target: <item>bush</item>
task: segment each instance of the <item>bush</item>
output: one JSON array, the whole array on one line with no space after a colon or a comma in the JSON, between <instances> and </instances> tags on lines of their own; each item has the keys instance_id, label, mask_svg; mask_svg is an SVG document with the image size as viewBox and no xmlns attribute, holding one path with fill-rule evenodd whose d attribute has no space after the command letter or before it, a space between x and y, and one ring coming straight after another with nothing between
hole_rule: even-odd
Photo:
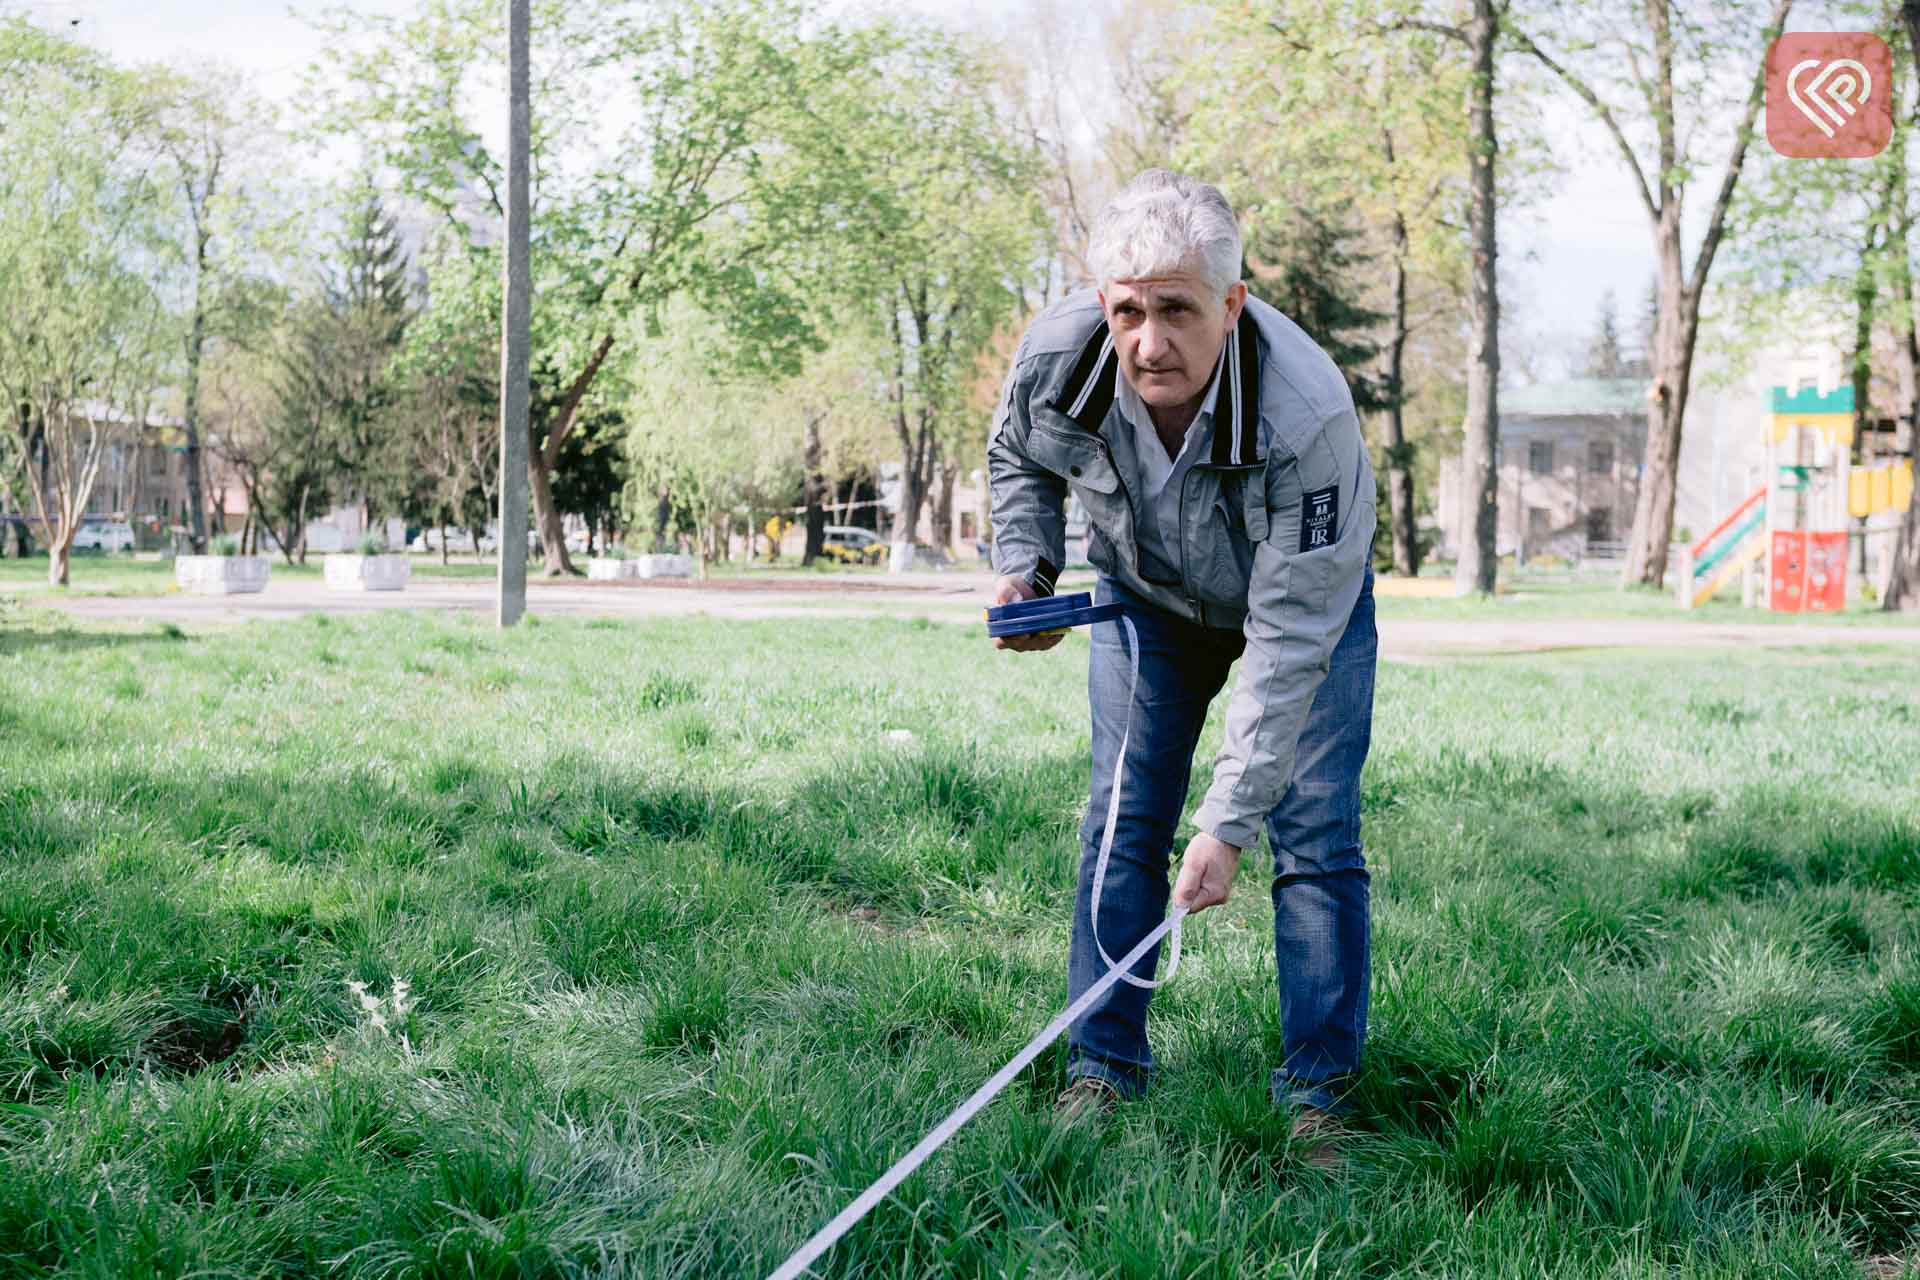
<instances>
[{"instance_id":1,"label":"bush","mask_svg":"<svg viewBox=\"0 0 1920 1280\"><path fill-rule=\"evenodd\" d=\"M386 554L387 548L384 538L370 532L361 536L355 544L355 553L364 556L372 556Z\"/></svg>"},{"instance_id":2,"label":"bush","mask_svg":"<svg viewBox=\"0 0 1920 1280\"><path fill-rule=\"evenodd\" d=\"M240 554L240 540L233 534L223 534L212 539L210 546L211 554L224 557L232 557Z\"/></svg>"}]
</instances>

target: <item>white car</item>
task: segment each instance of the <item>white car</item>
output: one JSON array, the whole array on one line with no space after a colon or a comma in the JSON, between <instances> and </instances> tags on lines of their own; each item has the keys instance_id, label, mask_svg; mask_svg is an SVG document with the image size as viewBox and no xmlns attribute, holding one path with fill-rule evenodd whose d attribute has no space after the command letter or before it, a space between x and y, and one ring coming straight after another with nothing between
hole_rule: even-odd
<instances>
[{"instance_id":1,"label":"white car","mask_svg":"<svg viewBox=\"0 0 1920 1280\"><path fill-rule=\"evenodd\" d=\"M83 520L75 535L73 550L92 550L106 553L135 550L135 537L130 524L126 522L97 520Z\"/></svg>"}]
</instances>

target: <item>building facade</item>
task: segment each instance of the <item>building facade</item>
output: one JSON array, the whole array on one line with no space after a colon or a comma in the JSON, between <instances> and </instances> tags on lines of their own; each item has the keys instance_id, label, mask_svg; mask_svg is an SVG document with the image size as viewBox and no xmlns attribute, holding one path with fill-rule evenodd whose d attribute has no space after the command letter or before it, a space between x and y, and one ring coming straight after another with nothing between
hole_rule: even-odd
<instances>
[{"instance_id":1,"label":"building facade","mask_svg":"<svg viewBox=\"0 0 1920 1280\"><path fill-rule=\"evenodd\" d=\"M1619 558L1631 526L1646 435L1645 380L1582 378L1540 384L1501 392L1499 440L1495 458L1498 488L1497 554L1527 562L1550 556L1571 562ZM1457 456L1442 459L1435 507L1442 558L1456 557L1464 536L1469 536L1461 459Z\"/></svg>"}]
</instances>

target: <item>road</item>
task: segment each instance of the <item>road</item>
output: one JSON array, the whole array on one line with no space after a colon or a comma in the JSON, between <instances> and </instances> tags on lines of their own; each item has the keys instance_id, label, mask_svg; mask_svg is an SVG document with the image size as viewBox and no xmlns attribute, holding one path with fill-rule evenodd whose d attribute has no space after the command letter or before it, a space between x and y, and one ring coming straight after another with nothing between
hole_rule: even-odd
<instances>
[{"instance_id":1,"label":"road","mask_svg":"<svg viewBox=\"0 0 1920 1280\"><path fill-rule=\"evenodd\" d=\"M977 624L990 576L976 572L906 574L890 577L822 575L816 578L718 578L706 583L679 581L590 583L581 580L530 583L529 611L540 615L644 618L697 615L736 618L917 617L955 624ZM1383 657L1413 661L1457 656L1638 647L1728 648L1871 644L1920 647L1920 626L1854 627L1808 622L1797 624L1710 624L1640 620L1445 620L1393 618L1389 613L1379 622ZM86 620L207 626L261 619L294 618L317 612L346 616L401 608L492 613L494 585L489 581L417 581L398 593L333 592L317 581L275 581L256 595L32 598L28 607L55 609Z\"/></svg>"}]
</instances>

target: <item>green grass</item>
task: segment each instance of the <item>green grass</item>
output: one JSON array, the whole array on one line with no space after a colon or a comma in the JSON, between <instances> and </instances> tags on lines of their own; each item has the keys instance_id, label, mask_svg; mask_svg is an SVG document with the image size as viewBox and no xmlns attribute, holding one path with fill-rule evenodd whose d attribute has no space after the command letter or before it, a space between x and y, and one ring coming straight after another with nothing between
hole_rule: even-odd
<instances>
[{"instance_id":1,"label":"green grass","mask_svg":"<svg viewBox=\"0 0 1920 1280\"><path fill-rule=\"evenodd\" d=\"M1490 601L1482 599L1381 598L1380 606L1383 617L1442 620L1553 620L1648 621L1714 624L1917 626L1920 622L1914 613L1885 613L1876 602L1856 601L1839 613L1791 614L1741 606L1738 585L1729 586L1695 610L1678 609L1671 589L1622 588L1613 577L1521 574L1510 581L1503 577L1502 593Z\"/></svg>"},{"instance_id":2,"label":"green grass","mask_svg":"<svg viewBox=\"0 0 1920 1280\"><path fill-rule=\"evenodd\" d=\"M15 609L0 626L0 1273L21 1276L754 1276L766 1273L991 1072L1063 1003L1066 924L1087 773L1084 637L1038 659L991 652L977 630L889 622L535 621L504 636L467 617L395 614L207 629L80 629ZM1155 1002L1156 1090L1099 1133L1051 1125L1059 1045L851 1235L818 1270L828 1276L1855 1276L1860 1257L1906 1249L1920 1226L1920 712L1911 646L1844 652L1563 655L1383 668L1364 800L1376 930L1370 1031L1351 1175L1332 1180L1300 1162L1265 1094L1281 1052L1263 854L1249 854L1233 903L1191 923L1188 965ZM347 983L384 999L405 979L413 1006L380 1032Z\"/></svg>"}]
</instances>

